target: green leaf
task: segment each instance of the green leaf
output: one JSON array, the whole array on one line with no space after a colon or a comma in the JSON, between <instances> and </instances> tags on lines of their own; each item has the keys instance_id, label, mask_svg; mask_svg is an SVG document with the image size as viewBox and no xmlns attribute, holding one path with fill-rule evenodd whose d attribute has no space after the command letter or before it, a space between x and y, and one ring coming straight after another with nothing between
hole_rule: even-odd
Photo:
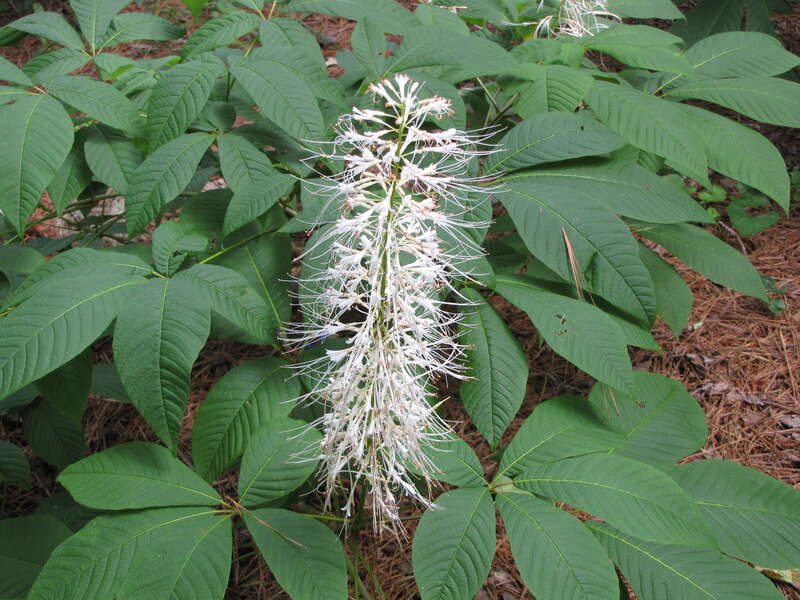
<instances>
[{"instance_id":1,"label":"green leaf","mask_svg":"<svg viewBox=\"0 0 800 600\"><path fill-rule=\"evenodd\" d=\"M694 270L717 283L767 302L767 293L760 276L753 266L745 256L707 231L687 224L675 224L673 225L643 226L637 231L644 237L658 243Z\"/></svg>"},{"instance_id":2,"label":"green leaf","mask_svg":"<svg viewBox=\"0 0 800 600\"><path fill-rule=\"evenodd\" d=\"M430 444L423 446L423 452L431 461L435 468L434 472L429 475L433 479L457 486L472 487L485 487L486 483L483 468L477 456L471 447L463 440L453 433L449 433L445 438L432 440ZM426 475L412 465L408 465L409 469L422 478Z\"/></svg>"},{"instance_id":3,"label":"green leaf","mask_svg":"<svg viewBox=\"0 0 800 600\"><path fill-rule=\"evenodd\" d=\"M100 514L98 511L84 507L73 500L70 494L66 491L59 491L54 494L42 500L36 508L35 514L45 516L54 517L69 528L72 532L76 532L90 522L92 519Z\"/></svg>"},{"instance_id":4,"label":"green leaf","mask_svg":"<svg viewBox=\"0 0 800 600\"><path fill-rule=\"evenodd\" d=\"M85 52L69 48L62 48L37 56L23 66L23 70L37 83L45 85L51 80L69 74L87 64L90 58Z\"/></svg>"},{"instance_id":5,"label":"green leaf","mask_svg":"<svg viewBox=\"0 0 800 600\"><path fill-rule=\"evenodd\" d=\"M619 327L601 310L587 303L546 291L535 284L535 280L522 276L497 275L494 289L511 303L527 313L539 333L552 349L590 375L618 389L627 389L632 382L632 373L625 340Z\"/></svg>"},{"instance_id":6,"label":"green leaf","mask_svg":"<svg viewBox=\"0 0 800 600\"><path fill-rule=\"evenodd\" d=\"M708 430L703 412L695 399L687 392L682 383L658 374L641 371L634 371L635 394L618 393L613 395L601 384L596 384L587 399L598 415L610 429L621 434L628 443L611 451L616 454L658 466L673 463L695 452L704 445L708 436Z\"/></svg>"},{"instance_id":7,"label":"green leaf","mask_svg":"<svg viewBox=\"0 0 800 600\"><path fill-rule=\"evenodd\" d=\"M387 46L383 28L370 18L366 17L358 22L351 35L351 43L355 57L368 73L372 80L378 80L383 73L386 59Z\"/></svg>"},{"instance_id":8,"label":"green leaf","mask_svg":"<svg viewBox=\"0 0 800 600\"><path fill-rule=\"evenodd\" d=\"M800 564L800 491L789 486L758 471L733 462L720 460L703 460L679 466L668 472L696 503L715 533L721 550L725 553L771 569L791 569Z\"/></svg>"},{"instance_id":9,"label":"green leaf","mask_svg":"<svg viewBox=\"0 0 800 600\"><path fill-rule=\"evenodd\" d=\"M318 445L321 439L320 433L302 421L286 418L275 418L264 423L259 430L252 434L242 459L238 488L240 498L243 505L250 507L272 501L285 496L304 483L317 467Z\"/></svg>"},{"instance_id":10,"label":"green leaf","mask_svg":"<svg viewBox=\"0 0 800 600\"><path fill-rule=\"evenodd\" d=\"M556 207L560 205L555 200L563 201L577 191L607 207L611 212L632 218L660 223L689 222L709 222L713 221L697 202L679 187L639 165L621 161L585 165L581 164L537 168L509 175L503 180L524 184L526 189L536 190L541 183ZM561 113L548 113L554 115Z\"/></svg>"},{"instance_id":11,"label":"green leaf","mask_svg":"<svg viewBox=\"0 0 800 600\"><path fill-rule=\"evenodd\" d=\"M141 118L134 104L120 92L109 84L91 79L89 77L68 75L48 80L48 90L51 95L104 123L132 134L137 132L142 124Z\"/></svg>"},{"instance_id":12,"label":"green leaf","mask_svg":"<svg viewBox=\"0 0 800 600\"><path fill-rule=\"evenodd\" d=\"M644 245L639 243L640 257L643 263L650 273L656 292L656 312L672 330L676 338L680 335L691 314L693 302L693 296L690 288L672 265Z\"/></svg>"},{"instance_id":13,"label":"green leaf","mask_svg":"<svg viewBox=\"0 0 800 600\"><path fill-rule=\"evenodd\" d=\"M411 29L419 25L418 19L406 8L394 0L373 0L369 3L365 3L358 0L294 0L286 7L285 12L311 12L343 17L350 20L360 21L366 18L372 19L389 33L404 35Z\"/></svg>"},{"instance_id":14,"label":"green leaf","mask_svg":"<svg viewBox=\"0 0 800 600\"><path fill-rule=\"evenodd\" d=\"M64 364L79 354L105 330L121 308L132 286L144 283L143 279L108 268L96 267L76 274L68 280L60 280L57 285L49 286L47 294L38 294L0 320L4 334L0 340L0 399Z\"/></svg>"},{"instance_id":15,"label":"green leaf","mask_svg":"<svg viewBox=\"0 0 800 600\"><path fill-rule=\"evenodd\" d=\"M83 419L91 386L93 357L91 349L87 348L72 360L39 380L35 384L40 393L56 406L63 413L74 420L77 424L81 424Z\"/></svg>"},{"instance_id":16,"label":"green leaf","mask_svg":"<svg viewBox=\"0 0 800 600\"><path fill-rule=\"evenodd\" d=\"M314 92L301 74L288 66L263 56L249 57L230 61L230 71L259 107L262 113L291 135L299 139L318 139L323 133L323 118L316 101Z\"/></svg>"},{"instance_id":17,"label":"green leaf","mask_svg":"<svg viewBox=\"0 0 800 600\"><path fill-rule=\"evenodd\" d=\"M131 12L117 15L113 20L111 28L100 42L98 47L105 48L119 44L142 40L169 41L181 38L185 34L184 29L162 18L152 14Z\"/></svg>"},{"instance_id":18,"label":"green leaf","mask_svg":"<svg viewBox=\"0 0 800 600\"><path fill-rule=\"evenodd\" d=\"M146 225L158 215L166 204L180 194L192 178L202 157L214 139L213 136L203 133L194 133L181 136L158 148L141 163L131 175L126 196L126 222L128 235L132 237L143 230Z\"/></svg>"},{"instance_id":19,"label":"green leaf","mask_svg":"<svg viewBox=\"0 0 800 600\"><path fill-rule=\"evenodd\" d=\"M198 264L176 275L176 279L185 279L194 284L196 293L208 298L213 311L240 327L260 343L268 344L274 342L276 331L276 324L270 314L270 310L262 296L257 293L243 276L231 269L216 265Z\"/></svg>"},{"instance_id":20,"label":"green leaf","mask_svg":"<svg viewBox=\"0 0 800 600\"><path fill-rule=\"evenodd\" d=\"M23 409L35 401L38 396L38 393L34 385L29 385L0 400L0 412L17 412Z\"/></svg>"},{"instance_id":21,"label":"green leaf","mask_svg":"<svg viewBox=\"0 0 800 600\"><path fill-rule=\"evenodd\" d=\"M26 90L0 85L0 104L6 104L27 96L33 96L35 94Z\"/></svg>"},{"instance_id":22,"label":"green leaf","mask_svg":"<svg viewBox=\"0 0 800 600\"><path fill-rule=\"evenodd\" d=\"M61 215L70 203L77 199L91 182L92 175L84 157L83 148L76 145L69 152L66 159L47 188L50 198L57 210L57 214Z\"/></svg>"},{"instance_id":23,"label":"green leaf","mask_svg":"<svg viewBox=\"0 0 800 600\"><path fill-rule=\"evenodd\" d=\"M243 453L253 435L268 422L288 417L301 393L299 380L288 376L287 361L267 356L248 361L230 370L213 386L203 401L196 416L192 437L192 454L195 467L198 473L207 480L214 480Z\"/></svg>"},{"instance_id":24,"label":"green leaf","mask_svg":"<svg viewBox=\"0 0 800 600\"><path fill-rule=\"evenodd\" d=\"M89 42L93 50L97 47L98 42L105 33L117 13L128 4L128 0L70 0L70 4L78 20L83 35Z\"/></svg>"},{"instance_id":25,"label":"green leaf","mask_svg":"<svg viewBox=\"0 0 800 600\"><path fill-rule=\"evenodd\" d=\"M631 67L671 73L689 74L693 72L692 66L683 53L676 45L682 43L681 39L665 31L643 25L634 25L616 24L583 39L581 44L586 48L604 53Z\"/></svg>"},{"instance_id":26,"label":"green leaf","mask_svg":"<svg viewBox=\"0 0 800 600\"><path fill-rule=\"evenodd\" d=\"M571 457L603 452L607 453L625 444L624 438L610 430L598 417L584 398L576 396L560 396L548 400L538 406L528 418L503 452L496 477L504 476L512 477L530 468Z\"/></svg>"},{"instance_id":27,"label":"green leaf","mask_svg":"<svg viewBox=\"0 0 800 600\"><path fill-rule=\"evenodd\" d=\"M505 180L506 192L500 197L530 252L567 281L572 281L574 277L566 242L567 237L580 274L586 275L586 281L578 282L583 288L590 284L590 289L632 316L641 324L649 326L655 317L655 293L649 274L641 262L635 240L631 235L628 226L610 210L598 202L587 181L570 189L560 181L542 182L535 176L513 176Z\"/></svg>"},{"instance_id":28,"label":"green leaf","mask_svg":"<svg viewBox=\"0 0 800 600\"><path fill-rule=\"evenodd\" d=\"M123 386L115 364L113 363L103 363L94 365L92 375L92 383L90 391L93 394L121 402L130 402L129 398Z\"/></svg>"},{"instance_id":29,"label":"green leaf","mask_svg":"<svg viewBox=\"0 0 800 600\"><path fill-rule=\"evenodd\" d=\"M665 543L707 546L713 545L713 538L699 511L675 482L655 467L627 458L611 455L594 454L530 467L514 479L514 485L543 496L565 502L581 510L585 510L630 534L641 538Z\"/></svg>"},{"instance_id":30,"label":"green leaf","mask_svg":"<svg viewBox=\"0 0 800 600\"><path fill-rule=\"evenodd\" d=\"M681 104L681 110L696 125L696 129L704 140L710 168L759 190L776 201L785 211L789 211L790 193L790 182L786 164L780 152L769 140L754 129L712 112L693 106Z\"/></svg>"},{"instance_id":31,"label":"green leaf","mask_svg":"<svg viewBox=\"0 0 800 600\"><path fill-rule=\"evenodd\" d=\"M0 270L22 274L29 274L45 264L45 258L41 253L35 249L28 246L14 245L5 245L0 247Z\"/></svg>"},{"instance_id":32,"label":"green leaf","mask_svg":"<svg viewBox=\"0 0 800 600\"><path fill-rule=\"evenodd\" d=\"M266 154L254 146L246 137L232 133L220 135L217 141L222 174L227 185L236 192L278 174L270 162Z\"/></svg>"},{"instance_id":33,"label":"green leaf","mask_svg":"<svg viewBox=\"0 0 800 600\"><path fill-rule=\"evenodd\" d=\"M4 80L23 87L32 87L34 84L28 75L7 59L0 57L0 80Z\"/></svg>"},{"instance_id":34,"label":"green leaf","mask_svg":"<svg viewBox=\"0 0 800 600\"><path fill-rule=\"evenodd\" d=\"M465 288L460 293L471 303L462 309L463 319L461 329L462 340L467 347L466 363L471 368L470 377L462 382L459 389L459 395L476 426L492 448L496 447L509 424L515 416L524 399L528 376L527 360L518 343L498 313L476 290Z\"/></svg>"},{"instance_id":35,"label":"green leaf","mask_svg":"<svg viewBox=\"0 0 800 600\"><path fill-rule=\"evenodd\" d=\"M173 506L212 506L221 503L221 499L214 489L162 446L144 442L129 442L92 455L70 466L59 475L58 480L80 504L93 508L107 510L123 510Z\"/></svg>"},{"instance_id":36,"label":"green leaf","mask_svg":"<svg viewBox=\"0 0 800 600\"><path fill-rule=\"evenodd\" d=\"M292 302L289 293L289 284L287 280L291 271L292 255L292 243L288 236L277 233L258 237L232 251L227 253L216 259L215 263L238 272L266 301L269 318L275 331L282 329L283 325L291 321ZM229 239L235 240L237 233ZM244 229L242 235L248 230Z\"/></svg>"},{"instance_id":37,"label":"green leaf","mask_svg":"<svg viewBox=\"0 0 800 600\"><path fill-rule=\"evenodd\" d=\"M293 600L341 600L347 597L347 572L346 559L341 543L328 527L310 517L281 509L264 508L245 512L244 519L247 527L276 580Z\"/></svg>"},{"instance_id":38,"label":"green leaf","mask_svg":"<svg viewBox=\"0 0 800 600\"><path fill-rule=\"evenodd\" d=\"M444 493L436 499L437 508L427 510L423 515L415 532L412 549L412 558L414 574L422 600L435 600L471 598L477 593L487 577L494 552L496 537L494 507L488 490L479 488L463 488Z\"/></svg>"},{"instance_id":39,"label":"green leaf","mask_svg":"<svg viewBox=\"0 0 800 600\"><path fill-rule=\"evenodd\" d=\"M602 547L577 519L564 511L530 494L498 494L496 500L509 537L515 562L524 582L538 600L560 600L566 598L578 600L619 600L619 591L617 577L612 564Z\"/></svg>"},{"instance_id":40,"label":"green leaf","mask_svg":"<svg viewBox=\"0 0 800 600\"><path fill-rule=\"evenodd\" d=\"M518 89L520 94L514 108L521 117L528 118L537 114L549 111L555 111L571 113L580 105L589 89L593 84L592 77L586 72L577 69L559 65L545 65L526 63L508 70L509 74L530 82L521 84Z\"/></svg>"},{"instance_id":41,"label":"green leaf","mask_svg":"<svg viewBox=\"0 0 800 600\"><path fill-rule=\"evenodd\" d=\"M183 5L184 5L190 9L192 14L195 18L199 17L204 7L210 0L182 0Z\"/></svg>"},{"instance_id":42,"label":"green leaf","mask_svg":"<svg viewBox=\"0 0 800 600\"><path fill-rule=\"evenodd\" d=\"M125 598L129 600L146 600L156 598L171 598L190 600L223 598L230 573L231 534L230 515L217 513L207 508L181 507L177 508L161 508L113 514L97 517L55 550L40 574L28 596L28 600L54 600L58 598Z\"/></svg>"},{"instance_id":43,"label":"green leaf","mask_svg":"<svg viewBox=\"0 0 800 600\"><path fill-rule=\"evenodd\" d=\"M716 34L702 39L687 51L686 56L692 64L697 75L703 78L724 78L746 76L775 76L789 71L800 64L800 58L785 49L775 37L763 33L736 31Z\"/></svg>"},{"instance_id":44,"label":"green leaf","mask_svg":"<svg viewBox=\"0 0 800 600\"><path fill-rule=\"evenodd\" d=\"M687 45L691 45L714 34L726 31L740 30L742 23L742 0L725 0L707 1L701 2L686 13L684 22L675 24L671 28L672 32L684 39Z\"/></svg>"},{"instance_id":45,"label":"green leaf","mask_svg":"<svg viewBox=\"0 0 800 600\"><path fill-rule=\"evenodd\" d=\"M498 142L501 150L489 156L484 167L484 172L489 173L495 171L510 171L543 163L554 162L576 158L609 154L626 144L625 140L611 131L584 112L575 114L554 112L537 115L518 124Z\"/></svg>"},{"instance_id":46,"label":"green leaf","mask_svg":"<svg viewBox=\"0 0 800 600\"><path fill-rule=\"evenodd\" d=\"M436 25L424 25L411 30L397 49L383 76L419 67L441 66L454 67L455 73L441 78L452 83L484 75L494 75L517 66L516 60L506 51L494 42L475 36L454 35L448 28ZM447 40L447 44L442 43L443 38Z\"/></svg>"},{"instance_id":47,"label":"green leaf","mask_svg":"<svg viewBox=\"0 0 800 600\"><path fill-rule=\"evenodd\" d=\"M153 233L152 251L154 263L159 272L171 276L181 264L188 253L201 253L205 251L209 244L208 238L195 230L192 224L175 221L164 221Z\"/></svg>"},{"instance_id":48,"label":"green leaf","mask_svg":"<svg viewBox=\"0 0 800 600\"><path fill-rule=\"evenodd\" d=\"M295 179L292 175L278 174L257 181L235 192L226 213L223 229L223 237L227 235L258 218L278 202L280 198L290 193L294 187Z\"/></svg>"},{"instance_id":49,"label":"green leaf","mask_svg":"<svg viewBox=\"0 0 800 600\"><path fill-rule=\"evenodd\" d=\"M314 34L304 27L301 22L291 18L275 17L262 22L259 28L259 35L262 47L271 50L285 49L289 48L296 52L306 55L310 60L309 65L316 65L315 69L321 75L328 77L328 73L321 47Z\"/></svg>"},{"instance_id":50,"label":"green leaf","mask_svg":"<svg viewBox=\"0 0 800 600\"><path fill-rule=\"evenodd\" d=\"M131 401L162 441L174 451L177 447L185 406L188 399L192 366L207 339L210 329L210 310L207 298L196 294L194 288L188 281L177 279L154 279L130 295L124 309L118 317L114 332L114 356L121 379Z\"/></svg>"},{"instance_id":51,"label":"green leaf","mask_svg":"<svg viewBox=\"0 0 800 600\"><path fill-rule=\"evenodd\" d=\"M748 236L755 235L761 232L775 224L780 220L780 215L776 212L768 212L751 216L746 209L751 208L761 208L769 206L769 200L763 196L751 195L750 196L731 199L727 211L729 220L736 231L743 236Z\"/></svg>"},{"instance_id":52,"label":"green leaf","mask_svg":"<svg viewBox=\"0 0 800 600\"><path fill-rule=\"evenodd\" d=\"M30 466L27 458L19 447L7 441L0 440L0 484L4 485L9 484L16 486L23 489L29 489L31 484L30 475Z\"/></svg>"},{"instance_id":53,"label":"green leaf","mask_svg":"<svg viewBox=\"0 0 800 600\"><path fill-rule=\"evenodd\" d=\"M675 165L685 166L693 173L705 175L707 161L704 149L698 138L696 130L686 119L679 106L673 103L632 88L599 81L595 81L586 96L586 101L601 121L628 140L633 145L663 157Z\"/></svg>"},{"instance_id":54,"label":"green leaf","mask_svg":"<svg viewBox=\"0 0 800 600\"><path fill-rule=\"evenodd\" d=\"M325 63L318 55L311 55L302 48L300 52L296 47L277 46L270 45L259 48L250 53L249 58L278 65L287 69L297 75L312 89L315 96L333 103L342 110L348 110L351 105L345 97L343 87L338 81L329 77Z\"/></svg>"},{"instance_id":55,"label":"green leaf","mask_svg":"<svg viewBox=\"0 0 800 600\"><path fill-rule=\"evenodd\" d=\"M181 57L186 58L210 51L222 46L228 46L241 37L253 31L261 22L261 18L255 14L243 11L239 11L209 20L196 30L185 43L181 52Z\"/></svg>"},{"instance_id":56,"label":"green leaf","mask_svg":"<svg viewBox=\"0 0 800 600\"><path fill-rule=\"evenodd\" d=\"M263 9L265 0L232 0L236 3L259 12Z\"/></svg>"},{"instance_id":57,"label":"green leaf","mask_svg":"<svg viewBox=\"0 0 800 600\"><path fill-rule=\"evenodd\" d=\"M40 515L31 515L0 520L0 597L12 599L26 597L28 591L54 549L71 535L71 531L60 521L53 517Z\"/></svg>"},{"instance_id":58,"label":"green leaf","mask_svg":"<svg viewBox=\"0 0 800 600\"><path fill-rule=\"evenodd\" d=\"M592 531L620 569L639 597L651 600L670 600L677 598L688 600L780 600L785 597L762 575L743 563L728 558L713 549L660 544L638 540L603 524L587 521L586 526Z\"/></svg>"},{"instance_id":59,"label":"green leaf","mask_svg":"<svg viewBox=\"0 0 800 600\"><path fill-rule=\"evenodd\" d=\"M103 125L99 125L89 129L84 146L85 158L93 174L101 181L115 191L121 194L126 194L132 175L138 166L144 159L142 153L136 145L125 136L114 130Z\"/></svg>"},{"instance_id":60,"label":"green leaf","mask_svg":"<svg viewBox=\"0 0 800 600\"><path fill-rule=\"evenodd\" d=\"M685 19L680 10L669 0L608 0L607 5L609 11L620 16L625 17L645 19L653 18L660 19Z\"/></svg>"},{"instance_id":61,"label":"green leaf","mask_svg":"<svg viewBox=\"0 0 800 600\"><path fill-rule=\"evenodd\" d=\"M214 83L224 70L221 64L201 61L195 61L174 66L165 72L151 91L147 105L147 119L146 136L149 148L153 150L182 135L203 109L210 96Z\"/></svg>"},{"instance_id":62,"label":"green leaf","mask_svg":"<svg viewBox=\"0 0 800 600\"><path fill-rule=\"evenodd\" d=\"M62 15L54 12L36 12L11 22L10 26L16 29L52 40L66 47L80 51L84 51L84 44L77 32L69 25Z\"/></svg>"},{"instance_id":63,"label":"green leaf","mask_svg":"<svg viewBox=\"0 0 800 600\"><path fill-rule=\"evenodd\" d=\"M144 262L134 256L108 251L99 251L88 248L78 247L59 253L35 270L27 279L23 280L6 303L5 307L14 306L35 295L45 287L60 285L60 281L70 279L75 276L83 276L88 274L90 270L82 267L104 265L119 270L122 274L139 275L148 275L152 269Z\"/></svg>"},{"instance_id":64,"label":"green leaf","mask_svg":"<svg viewBox=\"0 0 800 600\"><path fill-rule=\"evenodd\" d=\"M39 398L23 410L23 434L33 453L59 469L63 468L86 455L87 450L83 431L80 424L60 410L54 403L43 398Z\"/></svg>"},{"instance_id":65,"label":"green leaf","mask_svg":"<svg viewBox=\"0 0 800 600\"><path fill-rule=\"evenodd\" d=\"M417 5L414 11L415 15L423 25L439 25L447 28L452 32L461 35L470 35L470 30L466 22L461 17L461 15L467 16L475 7L474 1L470 7L466 6L457 13L451 12L448 8L443 5L437 6L430 4L423 3ZM500 22L505 19L501 11L497 11L500 17ZM466 10L466 14L460 12Z\"/></svg>"},{"instance_id":66,"label":"green leaf","mask_svg":"<svg viewBox=\"0 0 800 600\"><path fill-rule=\"evenodd\" d=\"M800 127L800 85L791 81L763 76L749 76L733 78L708 80L693 82L666 91L667 96L679 98L690 98L708 101L733 110L745 116L767 123L789 127Z\"/></svg>"},{"instance_id":67,"label":"green leaf","mask_svg":"<svg viewBox=\"0 0 800 600\"><path fill-rule=\"evenodd\" d=\"M3 140L5 150L0 153L0 209L21 235L25 231L26 222L38 203L42 193L54 177L66 158L74 139L72 121L59 103L45 94L21 98L11 105L0 106L0 136Z\"/></svg>"}]
</instances>

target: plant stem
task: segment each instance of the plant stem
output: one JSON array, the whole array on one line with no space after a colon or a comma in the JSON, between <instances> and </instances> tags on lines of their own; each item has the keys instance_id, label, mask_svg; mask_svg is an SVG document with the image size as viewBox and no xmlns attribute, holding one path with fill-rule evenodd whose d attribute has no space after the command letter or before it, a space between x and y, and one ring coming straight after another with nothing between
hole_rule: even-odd
<instances>
[{"instance_id":1,"label":"plant stem","mask_svg":"<svg viewBox=\"0 0 800 600\"><path fill-rule=\"evenodd\" d=\"M352 560L345 554L345 558L349 569L352 573L356 594L355 596L356 600L372 600L364 584L358 575L357 569Z\"/></svg>"},{"instance_id":2,"label":"plant stem","mask_svg":"<svg viewBox=\"0 0 800 600\"><path fill-rule=\"evenodd\" d=\"M386 600L386 597L379 580L376 571L361 550L357 546L356 551L364 565L370 577L374 589L378 595L380 600Z\"/></svg>"},{"instance_id":3,"label":"plant stem","mask_svg":"<svg viewBox=\"0 0 800 600\"><path fill-rule=\"evenodd\" d=\"M200 261L198 264L205 264L227 253L240 247L261 236L275 232L279 229L278 227L260 232L252 235L231 245L226 248L224 248Z\"/></svg>"}]
</instances>

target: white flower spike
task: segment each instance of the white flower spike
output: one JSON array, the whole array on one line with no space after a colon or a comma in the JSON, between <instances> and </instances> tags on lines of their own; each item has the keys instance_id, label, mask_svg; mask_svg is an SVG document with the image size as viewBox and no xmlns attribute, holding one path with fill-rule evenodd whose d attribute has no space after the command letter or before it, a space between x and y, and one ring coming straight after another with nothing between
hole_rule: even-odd
<instances>
[{"instance_id":1,"label":"white flower spike","mask_svg":"<svg viewBox=\"0 0 800 600\"><path fill-rule=\"evenodd\" d=\"M577 37L591 36L609 26L601 19L621 20L619 16L608 10L607 0L560 0L560 4L557 10L556 14L547 16L538 23L535 35L552 33L558 35L567 35ZM540 0L539 9L543 8L545 0Z\"/></svg>"},{"instance_id":2,"label":"white flower spike","mask_svg":"<svg viewBox=\"0 0 800 600\"><path fill-rule=\"evenodd\" d=\"M454 277L469 277L464 263L481 252L464 231L464 227L485 227L489 223L470 220L468 194L479 191L481 200L489 202L483 179L464 176L474 158L493 152L482 145L490 134L426 128L429 118L439 119L452 111L449 100L439 97L419 97L420 84L400 75L369 87L382 106L378 109L356 109L339 121L331 152L316 157L343 161L344 168L322 192L340 207L338 219L321 229L304 254L306 260L299 291L307 321L288 332L288 339L301 347L338 334L342 344L326 351L322 357L301 365L302 372L317 383L307 398L324 404L326 413L311 425L323 428L320 458L327 504L336 490L350 487L343 511L350 516L357 487L365 483L371 493L374 527L402 531L398 510L398 497L405 493L430 507L428 496L414 485L413 473L421 474L430 487L435 469L425 451L428 445L444 438L450 427L435 413L434 398L428 382L441 376L464 378L461 360L464 351L454 331L459 318L446 301L448 294L460 298L450 283Z\"/></svg>"}]
</instances>

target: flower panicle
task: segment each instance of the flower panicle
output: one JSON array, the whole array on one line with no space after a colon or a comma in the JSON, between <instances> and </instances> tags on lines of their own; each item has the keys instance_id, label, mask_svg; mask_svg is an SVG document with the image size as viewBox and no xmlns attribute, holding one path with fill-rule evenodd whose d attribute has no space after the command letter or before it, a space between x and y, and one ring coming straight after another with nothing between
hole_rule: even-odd
<instances>
[{"instance_id":1,"label":"flower panicle","mask_svg":"<svg viewBox=\"0 0 800 600\"><path fill-rule=\"evenodd\" d=\"M608 28L606 20L621 21L620 17L608 9L607 0L562 0L556 14L546 16L538 22L534 35L538 36L547 34L566 35L577 37L593 36L600 30ZM540 0L539 9L543 8L545 0Z\"/></svg>"},{"instance_id":2,"label":"flower panicle","mask_svg":"<svg viewBox=\"0 0 800 600\"><path fill-rule=\"evenodd\" d=\"M451 283L454 277L471 278L466 263L481 252L464 228L488 226L471 218L475 198L487 199L487 178L466 175L476 159L495 151L486 143L494 131L465 132L454 129L430 129L426 122L451 114L451 102L441 97L420 97L420 84L402 75L369 86L379 105L378 109L356 108L337 123L337 137L316 157L344 162L344 170L320 186L318 193L327 196L327 205L338 207L338 216L321 228L303 254L305 261L298 292L306 322L287 328L286 339L299 348L337 336L339 344L328 347L321 356L299 365L301 372L315 383L306 400L323 403L326 412L312 424L324 432L317 454L322 466L321 486L329 506L335 491L346 489L345 516L353 511L358 486L365 485L370 491L374 527L402 532L397 498L404 493L431 507L427 495L437 470L428 453L433 444L446 438L450 428L437 414L430 381L442 377L465 378L464 351L455 330L460 318L452 306L465 302ZM421 474L429 489L421 492L413 481Z\"/></svg>"}]
</instances>

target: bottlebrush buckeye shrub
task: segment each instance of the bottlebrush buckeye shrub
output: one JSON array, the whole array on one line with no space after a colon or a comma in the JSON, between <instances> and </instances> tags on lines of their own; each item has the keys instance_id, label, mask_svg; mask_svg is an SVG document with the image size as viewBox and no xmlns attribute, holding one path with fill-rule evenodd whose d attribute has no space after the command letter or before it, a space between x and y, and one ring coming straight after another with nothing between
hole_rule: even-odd
<instances>
[{"instance_id":1,"label":"bottlebrush buckeye shrub","mask_svg":"<svg viewBox=\"0 0 800 600\"><path fill-rule=\"evenodd\" d=\"M181 40L183 30L151 13L120 12L128 3L72 0L73 20L45 11L16 20L11 29L45 39L42 52L21 68L0 60L0 96L2 245L0 249L0 410L6 423L19 425L29 450L54 466L65 489L29 515L0 520L0 598L222 598L229 583L234 528L246 527L279 585L295 600L348 598L348 583L363 597L358 565L363 557L342 547L367 521L404 539L408 502L427 505L412 538L413 571L422 599L469 599L481 588L493 556L499 510L521 577L537 598L603 600L627 596L614 566L642 600L675 598L765 599L782 597L766 577L746 563L778 571L800 564L800 494L755 470L716 459L675 465L704 444L708 432L698 403L674 380L630 368L628 345L659 350L649 331L658 316L679 336L691 309L691 292L655 247L660 246L714 282L775 305L763 280L746 258L702 226L715 221L684 188L710 187L710 170L740 181L788 209L789 179L780 153L755 130L686 101L703 100L767 123L797 127L800 86L780 76L800 63L771 36L737 31L702 37L688 46L668 32L619 20L684 18L671 2L449 2L419 5L413 13L394 1L297 0L268 7L256 0L228 4L175 48L178 55L132 59L116 51L122 42ZM499 294L528 315L542 342L597 380L587 397L561 396L540 404L507 445L500 442L525 397L527 359L490 299ZM209 336L263 347L264 356L234 366L204 397L191 427L191 455L178 451L193 364ZM131 403L163 444L130 441L87 456L82 426L88 393ZM335 56L343 73L331 79L316 40L292 14L330 13L356 21L351 49ZM492 479L472 449L451 432L435 386L459 378L458 398L495 453ZM0 480L5 488L30 486L28 458L15 443L0 442ZM95 365L91 345L111 337L115 362ZM624 65L618 72L604 69L603 54ZM40 235L53 220L64 236Z\"/></svg>"}]
</instances>

